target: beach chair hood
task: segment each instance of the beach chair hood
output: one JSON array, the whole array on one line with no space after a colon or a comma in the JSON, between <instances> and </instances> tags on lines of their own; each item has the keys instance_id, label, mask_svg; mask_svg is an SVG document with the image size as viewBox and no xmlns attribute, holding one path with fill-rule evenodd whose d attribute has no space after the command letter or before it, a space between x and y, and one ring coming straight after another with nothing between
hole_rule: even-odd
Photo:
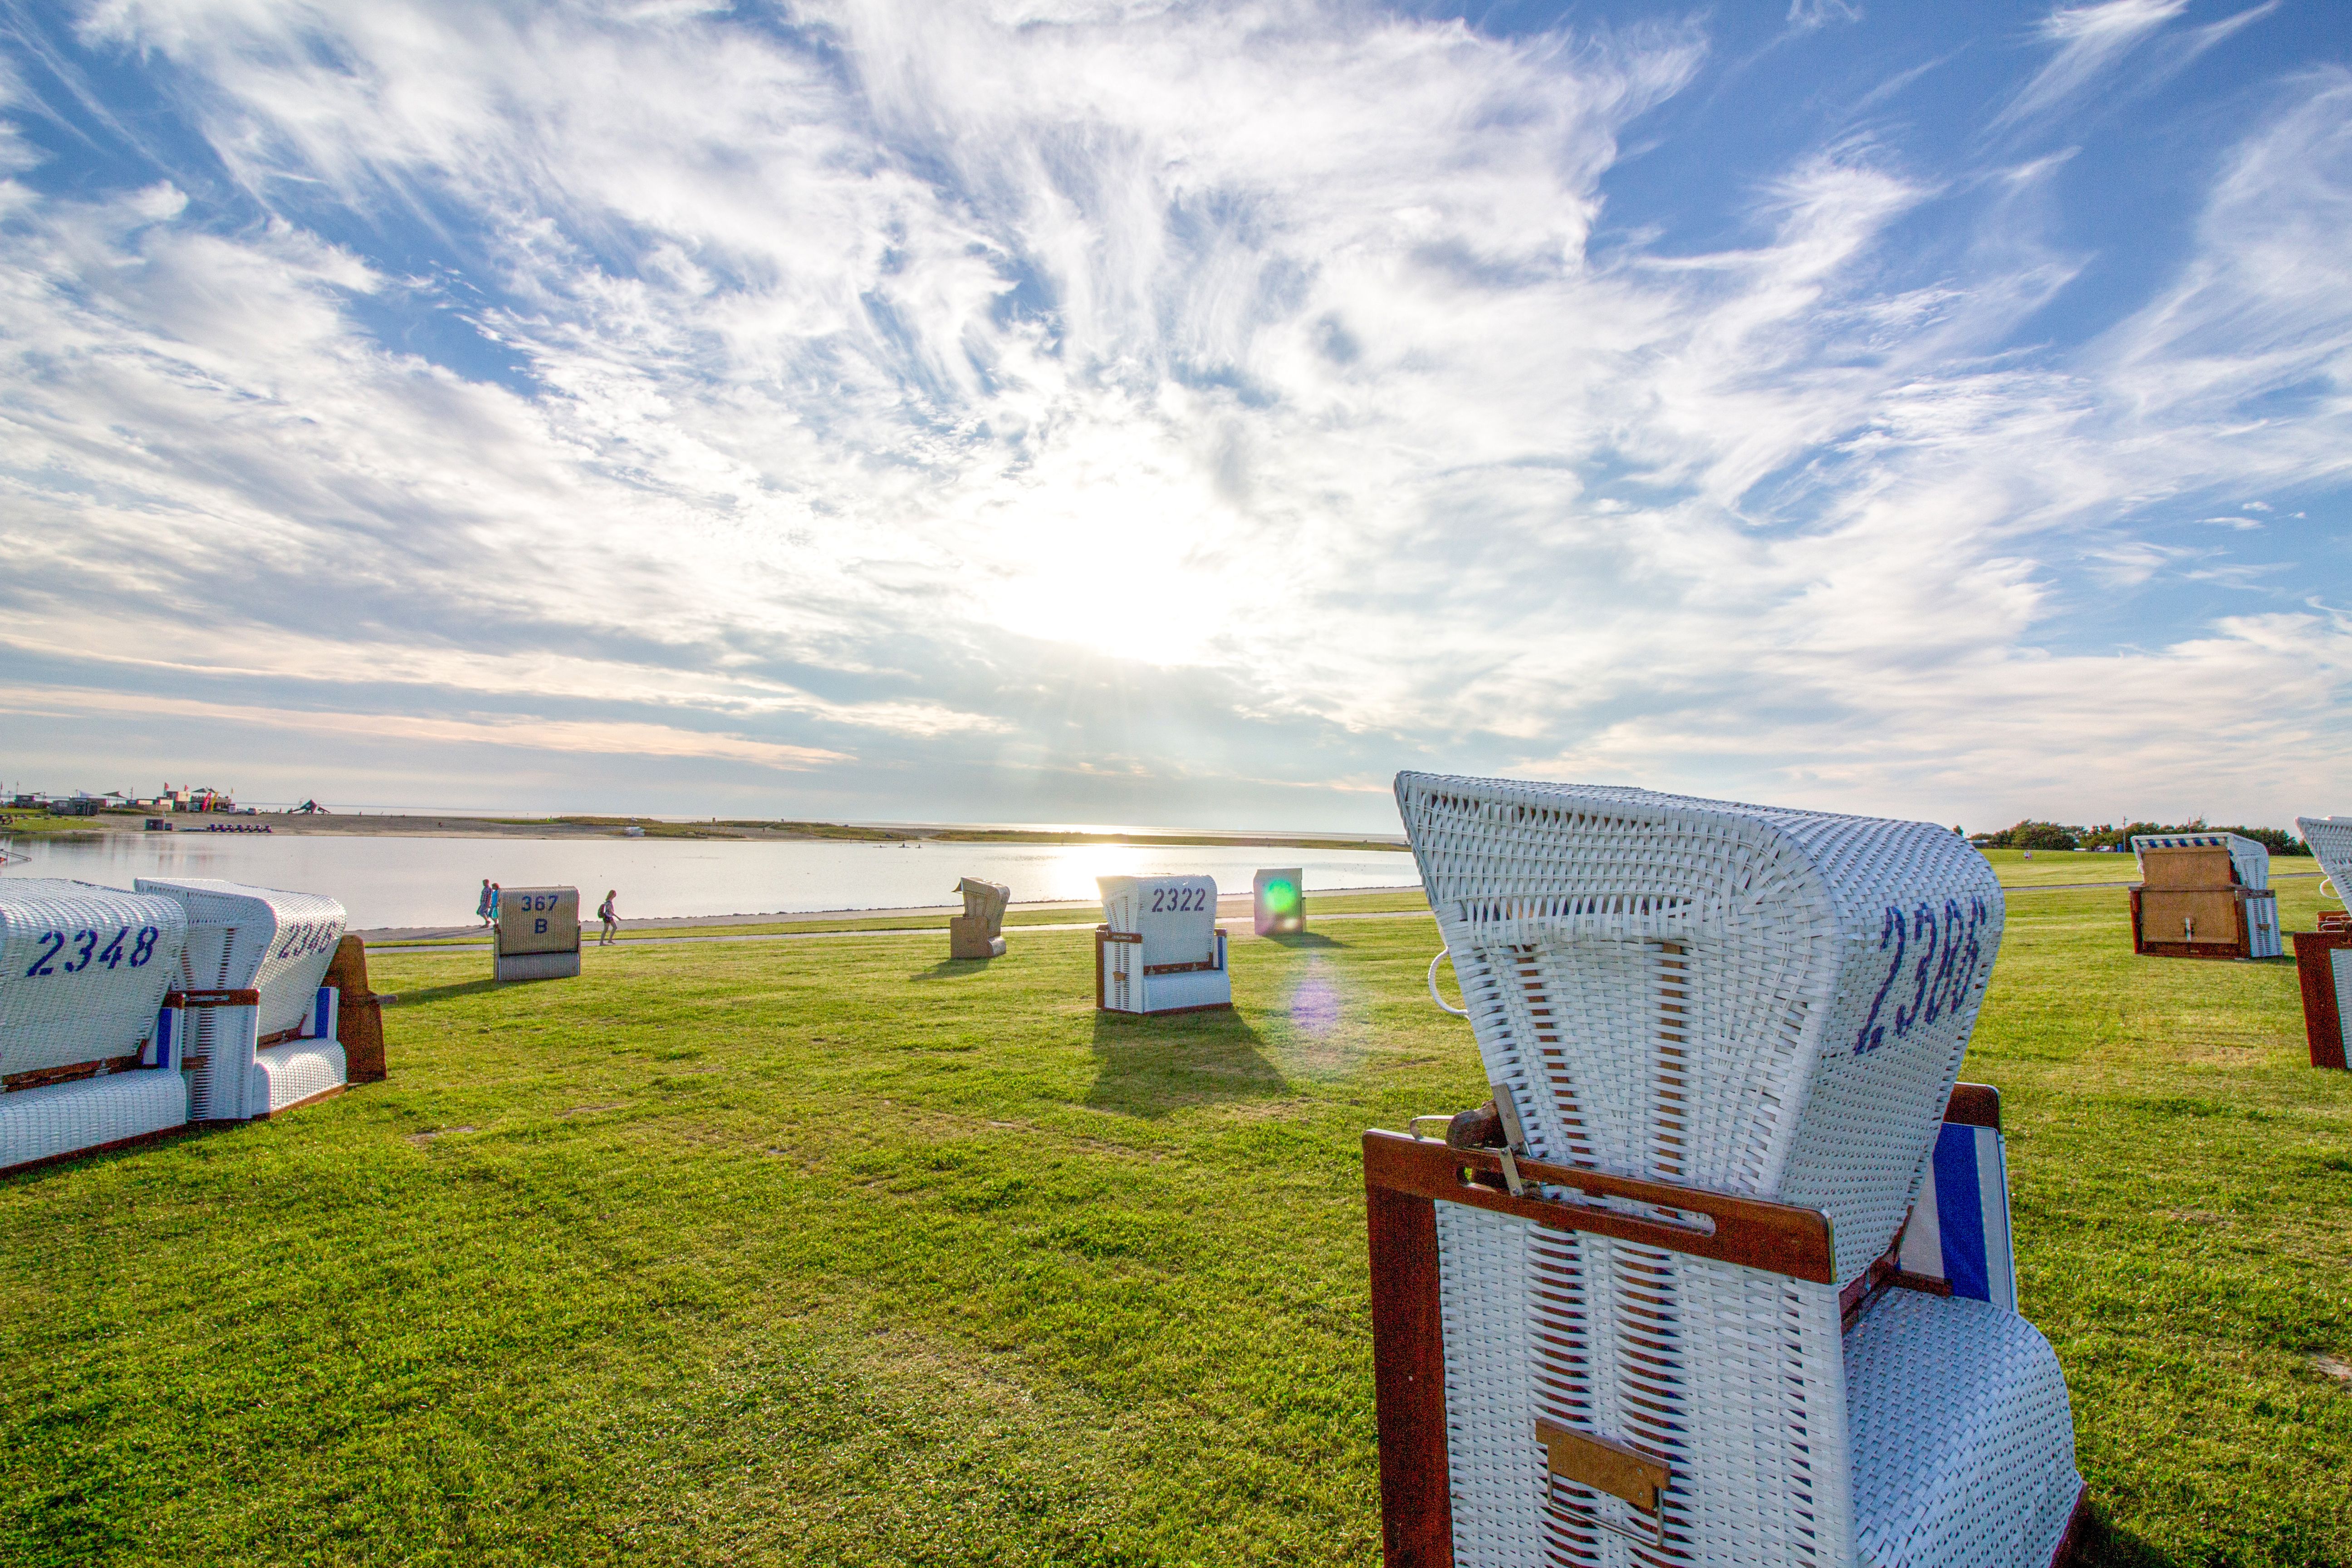
<instances>
[{"instance_id":1,"label":"beach chair hood","mask_svg":"<svg viewBox=\"0 0 2352 1568\"><path fill-rule=\"evenodd\" d=\"M1840 1282L1857 1277L1888 1247L1926 1179L1927 1163L1990 976L2004 919L2000 889L1986 859L1950 830L1929 825L1712 801L1635 789L1401 773L1395 790L1434 913L1458 973L1489 1082L1512 1097L1537 1158L1819 1209L1832 1216Z\"/></svg>"}]
</instances>

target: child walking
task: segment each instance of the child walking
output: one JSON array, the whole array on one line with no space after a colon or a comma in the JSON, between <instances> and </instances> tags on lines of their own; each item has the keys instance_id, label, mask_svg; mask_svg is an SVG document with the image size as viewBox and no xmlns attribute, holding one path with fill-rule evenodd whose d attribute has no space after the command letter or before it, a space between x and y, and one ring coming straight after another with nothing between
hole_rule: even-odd
<instances>
[{"instance_id":1,"label":"child walking","mask_svg":"<svg viewBox=\"0 0 2352 1568\"><path fill-rule=\"evenodd\" d=\"M598 945L612 944L616 939L618 922L615 908L616 890L609 889L597 912L603 926Z\"/></svg>"}]
</instances>

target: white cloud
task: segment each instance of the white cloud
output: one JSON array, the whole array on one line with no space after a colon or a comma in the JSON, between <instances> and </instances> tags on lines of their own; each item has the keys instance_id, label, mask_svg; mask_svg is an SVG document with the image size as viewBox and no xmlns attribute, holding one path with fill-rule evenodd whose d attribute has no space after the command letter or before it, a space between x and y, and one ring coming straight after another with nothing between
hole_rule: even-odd
<instances>
[{"instance_id":1,"label":"white cloud","mask_svg":"<svg viewBox=\"0 0 2352 1568\"><path fill-rule=\"evenodd\" d=\"M1952 188L1864 142L1817 150L1758 195L1750 238L1696 256L1594 247L1603 185L1627 124L1692 79L1705 41L1684 31L1515 41L1303 0L1199 5L825 3L768 32L702 8L110 0L85 20L94 45L168 57L213 153L270 218L247 228L205 222L173 184L96 200L20 196L0 247L0 486L7 487L10 658L77 691L152 681L263 729L299 714L395 715L419 742L501 741L537 721L559 747L856 774L1138 776L1349 792L1399 762L1557 770L1879 807L1971 803L2158 757L2211 728L2308 727L2346 681L2344 627L2313 613L2184 627L2142 648L2049 652L2054 617L2078 595L2183 576L2252 583L2242 563L2143 536L2122 520L2179 498L2191 517L2344 470L2351 180L2341 77L2301 78L2227 163L2179 277L2084 353L2018 353L2009 338L2080 270L2038 238L2053 160L2005 172L1980 241L1942 275L1896 266L1889 235ZM2009 112L2047 113L2179 14L2179 4L2123 0L2053 14L2053 57ZM443 305L528 367L512 387L457 374L369 329ZM461 260L481 299L392 260L409 241ZM2311 779L2352 758L2342 737L2304 748ZM2249 714L2242 680L2283 694Z\"/></svg>"}]
</instances>

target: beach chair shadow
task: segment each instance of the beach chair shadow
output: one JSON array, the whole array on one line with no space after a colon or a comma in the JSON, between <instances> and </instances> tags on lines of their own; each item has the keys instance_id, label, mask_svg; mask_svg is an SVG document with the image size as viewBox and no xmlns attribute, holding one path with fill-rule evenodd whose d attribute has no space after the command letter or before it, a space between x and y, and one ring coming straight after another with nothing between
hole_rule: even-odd
<instances>
[{"instance_id":1,"label":"beach chair shadow","mask_svg":"<svg viewBox=\"0 0 2352 1568\"><path fill-rule=\"evenodd\" d=\"M2075 1568L2189 1568L2190 1560L2160 1550L2132 1531L2111 1523L2095 1503L2084 1529L2075 1560Z\"/></svg>"},{"instance_id":2,"label":"beach chair shadow","mask_svg":"<svg viewBox=\"0 0 2352 1568\"><path fill-rule=\"evenodd\" d=\"M1268 935L1262 940L1285 948L1305 951L1345 948L1348 944L1319 931L1307 931L1296 932Z\"/></svg>"},{"instance_id":3,"label":"beach chair shadow","mask_svg":"<svg viewBox=\"0 0 2352 1568\"><path fill-rule=\"evenodd\" d=\"M992 958L950 959L942 960L924 969L912 972L908 976L908 982L926 982L959 977L975 977L985 973L996 960Z\"/></svg>"},{"instance_id":4,"label":"beach chair shadow","mask_svg":"<svg viewBox=\"0 0 2352 1568\"><path fill-rule=\"evenodd\" d=\"M499 989L499 983L492 978L485 977L478 980L399 992L383 999L397 1005L405 1006L475 994Z\"/></svg>"},{"instance_id":5,"label":"beach chair shadow","mask_svg":"<svg viewBox=\"0 0 2352 1568\"><path fill-rule=\"evenodd\" d=\"M1268 1099L1287 1092L1288 1084L1265 1054L1261 1036L1235 1011L1221 1010L1153 1016L1098 1012L1094 1017L1092 1041L1098 1074L1085 1101L1095 1109L1154 1119L1181 1108L1228 1101Z\"/></svg>"}]
</instances>

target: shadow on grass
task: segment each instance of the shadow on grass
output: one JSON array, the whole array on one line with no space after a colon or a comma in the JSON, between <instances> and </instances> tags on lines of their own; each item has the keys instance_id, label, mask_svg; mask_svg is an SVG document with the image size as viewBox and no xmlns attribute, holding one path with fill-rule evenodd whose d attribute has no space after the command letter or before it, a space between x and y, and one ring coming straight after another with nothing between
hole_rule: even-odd
<instances>
[{"instance_id":1,"label":"shadow on grass","mask_svg":"<svg viewBox=\"0 0 2352 1568\"><path fill-rule=\"evenodd\" d=\"M0 1173L0 1189L36 1183L52 1175L93 1163L113 1163L120 1160L138 1159L163 1146L197 1142L233 1131L244 1123L225 1122L191 1122L108 1147L72 1152Z\"/></svg>"},{"instance_id":2,"label":"shadow on grass","mask_svg":"<svg viewBox=\"0 0 2352 1568\"><path fill-rule=\"evenodd\" d=\"M1282 947L1297 950L1317 950L1344 948L1347 944L1319 931L1307 931L1295 933L1270 934L1263 940Z\"/></svg>"},{"instance_id":3,"label":"shadow on grass","mask_svg":"<svg viewBox=\"0 0 2352 1568\"><path fill-rule=\"evenodd\" d=\"M1260 1036L1237 1012L1222 1010L1157 1016L1097 1012L1091 1041L1099 1073L1086 1100L1097 1109L1150 1118L1192 1106L1230 1100L1268 1098L1286 1091L1287 1083L1264 1053Z\"/></svg>"},{"instance_id":4,"label":"shadow on grass","mask_svg":"<svg viewBox=\"0 0 2352 1568\"><path fill-rule=\"evenodd\" d=\"M404 1006L480 994L499 988L499 982L488 977L478 980L394 993L385 999L393 1005Z\"/></svg>"},{"instance_id":5,"label":"shadow on grass","mask_svg":"<svg viewBox=\"0 0 2352 1568\"><path fill-rule=\"evenodd\" d=\"M926 969L912 972L908 977L910 982L922 982L962 976L976 976L985 973L995 959L950 959L939 962Z\"/></svg>"},{"instance_id":6,"label":"shadow on grass","mask_svg":"<svg viewBox=\"0 0 2352 1568\"><path fill-rule=\"evenodd\" d=\"M2109 1521L2095 1503L2091 1517L2085 1521L2071 1561L2074 1568L2190 1568L2190 1561L2161 1551L2133 1532Z\"/></svg>"}]
</instances>

